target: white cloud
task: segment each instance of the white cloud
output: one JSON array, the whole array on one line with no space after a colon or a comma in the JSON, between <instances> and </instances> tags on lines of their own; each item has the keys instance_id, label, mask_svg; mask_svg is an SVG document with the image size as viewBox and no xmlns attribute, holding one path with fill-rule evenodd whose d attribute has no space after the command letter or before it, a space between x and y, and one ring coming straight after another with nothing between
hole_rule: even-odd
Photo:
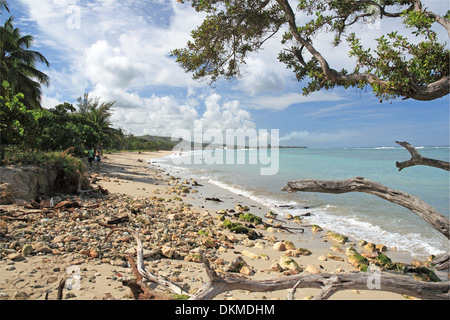
<instances>
[{"instance_id":1,"label":"white cloud","mask_svg":"<svg viewBox=\"0 0 450 320\"><path fill-rule=\"evenodd\" d=\"M202 125L203 130L214 129L221 131L228 129L244 129L255 128L255 125L252 121L250 113L240 107L240 103L236 100L230 101L220 104L221 96L217 94L213 94L205 98L206 110L200 119L195 122L196 126Z\"/></svg>"},{"instance_id":2,"label":"white cloud","mask_svg":"<svg viewBox=\"0 0 450 320\"><path fill-rule=\"evenodd\" d=\"M234 87L234 89L238 89L252 96L263 93L272 92L280 92L284 90L286 85L285 77L276 68L278 64L273 62L269 63L260 58L254 58L252 57L247 60L244 73L246 74L239 82L238 86Z\"/></svg>"}]
</instances>

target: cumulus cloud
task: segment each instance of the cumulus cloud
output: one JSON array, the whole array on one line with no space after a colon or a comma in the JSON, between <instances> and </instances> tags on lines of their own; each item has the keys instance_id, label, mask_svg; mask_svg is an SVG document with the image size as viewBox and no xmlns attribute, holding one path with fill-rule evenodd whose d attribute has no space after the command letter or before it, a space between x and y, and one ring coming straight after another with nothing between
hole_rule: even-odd
<instances>
[{"instance_id":1,"label":"cumulus cloud","mask_svg":"<svg viewBox=\"0 0 450 320\"><path fill-rule=\"evenodd\" d=\"M40 44L55 49L64 65L63 69L51 69L52 87L46 90L43 101L46 107L52 107L54 103L62 101L60 91L74 100L86 90L92 96L101 97L102 101L115 101L113 119L115 124L134 134L170 135L175 128L193 129L198 124L213 128L254 127L250 113L242 109L237 100L221 102L221 97L216 94L204 95L204 90L195 90L204 84L193 81L190 75L185 73L170 56L170 51L176 48L185 46L190 36L190 31L200 24L203 18L202 14L194 14L190 5L182 5L176 1L152 1L134 0L125 2L114 0L85 1L67 0L20 0L29 10L30 20L36 21L40 32ZM184 88L188 94L184 97L174 97L167 88Z\"/></svg>"}]
</instances>

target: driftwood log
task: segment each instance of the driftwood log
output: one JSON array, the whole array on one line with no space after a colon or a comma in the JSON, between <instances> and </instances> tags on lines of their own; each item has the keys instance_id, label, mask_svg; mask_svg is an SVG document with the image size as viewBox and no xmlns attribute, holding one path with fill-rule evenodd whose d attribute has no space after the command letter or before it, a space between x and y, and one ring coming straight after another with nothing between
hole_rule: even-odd
<instances>
[{"instance_id":1,"label":"driftwood log","mask_svg":"<svg viewBox=\"0 0 450 320\"><path fill-rule=\"evenodd\" d=\"M407 193L391 189L379 183L368 180L361 177L356 177L351 179L326 181L327 180L307 180L290 181L281 190L291 192L303 191L301 192L314 192L338 194L353 192L362 192L374 195L407 208L419 216L426 221L438 231L450 239L450 228L449 219L445 217L431 206L420 199Z\"/></svg>"},{"instance_id":2,"label":"driftwood log","mask_svg":"<svg viewBox=\"0 0 450 320\"><path fill-rule=\"evenodd\" d=\"M351 289L364 290L370 289L375 290L386 291L411 296L422 299L438 299L449 300L449 292L450 282L425 282L414 280L411 276L386 273L366 273L362 272L338 274L331 273L315 274L302 274L264 280L252 280L242 276L233 275L221 276L211 269L209 261L205 260L204 262L209 281L200 288L189 300L209 300L222 293L227 291L238 290L245 290L255 292L263 292L292 289L287 297L292 299L297 288L317 288L323 290L313 298L319 300L327 299L338 291Z\"/></svg>"},{"instance_id":3,"label":"driftwood log","mask_svg":"<svg viewBox=\"0 0 450 320\"><path fill-rule=\"evenodd\" d=\"M143 248L142 241L139 236L137 232L128 228L113 228L105 238L105 243L113 233L120 231L129 233L133 236L137 243L137 263L136 265L138 272L142 277L141 281L148 282L153 282L177 294L182 295L180 294L189 295L179 287L164 278L153 275L145 266L144 262L143 253Z\"/></svg>"},{"instance_id":4,"label":"driftwood log","mask_svg":"<svg viewBox=\"0 0 450 320\"><path fill-rule=\"evenodd\" d=\"M411 159L406 161L400 162L396 162L396 165L400 172L404 168L418 165L424 165L439 168L450 172L450 162L439 160L427 158L423 157L412 145L407 142L402 142L396 141L396 143L402 146L408 150L411 155Z\"/></svg>"}]
</instances>

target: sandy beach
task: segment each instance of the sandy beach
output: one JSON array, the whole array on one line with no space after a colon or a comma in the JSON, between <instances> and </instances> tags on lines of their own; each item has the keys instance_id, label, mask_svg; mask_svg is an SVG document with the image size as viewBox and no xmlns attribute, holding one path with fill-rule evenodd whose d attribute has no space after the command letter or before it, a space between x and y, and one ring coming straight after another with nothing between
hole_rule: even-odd
<instances>
[{"instance_id":1,"label":"sandy beach","mask_svg":"<svg viewBox=\"0 0 450 320\"><path fill-rule=\"evenodd\" d=\"M2 242L2 256L0 262L0 299L30 299L34 300L55 299L59 281L65 277L73 284L72 289L64 289L64 299L82 300L103 299L131 299L130 289L122 284L122 280L134 278L130 267L123 258L124 252L133 253L136 243L129 234L119 232L112 237L111 244L106 245L104 239L110 230L100 225L114 218L128 216L129 220L121 225L141 232L146 250L159 249L161 254L148 256L145 262L149 270L170 280L190 293L194 293L207 279L204 265L192 258L195 252L214 261L216 271L225 272L236 258L241 257L248 267L240 273L254 280L282 277L293 272L278 269L280 260L291 249L292 257L304 273L347 273L356 269L347 260L345 251L350 245L361 251L356 238L342 245L326 237L326 230L313 232L311 226L303 226L292 219L278 220L265 217L270 210L246 198L200 181L194 182L193 178L177 176L147 161L168 155L171 152L158 152L105 154L99 169L95 165L89 170L94 188L100 186L109 192L108 198L87 200L83 198L78 200L104 209L74 209L81 216L74 218L73 213L61 212L54 214L40 215L29 221L13 221L8 224L9 233L16 232L16 243ZM221 226L220 215L235 211L237 204L248 207L250 213L263 218L264 222L274 226L280 224L283 228L254 229L263 236L252 241L245 234L235 234ZM330 298L342 300L374 299L378 300L405 299L402 295L370 289L340 291ZM289 290L259 293L238 290L219 295L214 299L249 300L286 299ZM386 247L386 254L394 261L410 263L414 258ZM154 243L156 234L142 227L145 216L152 218L151 222L159 224L158 243ZM319 289L298 289L294 299L308 299L318 293ZM201 246L185 250L173 244L188 242L203 241ZM285 228L304 229L304 233L290 233ZM296 254L294 249L308 249L308 254ZM207 241L208 236L214 237L215 245L209 245ZM31 243L31 250L25 254L23 246ZM184 239L190 227L192 240ZM56 239L59 230L64 234L64 238ZM158 211L171 214L161 218ZM285 248L289 241L295 248ZM0 206L5 210L11 210L11 206ZM221 202L208 200L217 197ZM189 220L184 220L183 215L189 216ZM279 244L284 241L284 248Z\"/></svg>"}]
</instances>

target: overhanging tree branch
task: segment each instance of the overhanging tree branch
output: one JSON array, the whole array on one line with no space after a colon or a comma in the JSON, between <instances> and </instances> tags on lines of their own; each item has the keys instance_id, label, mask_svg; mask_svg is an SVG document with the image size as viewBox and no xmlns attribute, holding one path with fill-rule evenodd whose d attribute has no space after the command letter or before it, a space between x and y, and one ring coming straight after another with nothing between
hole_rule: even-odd
<instances>
[{"instance_id":1,"label":"overhanging tree branch","mask_svg":"<svg viewBox=\"0 0 450 320\"><path fill-rule=\"evenodd\" d=\"M384 91L397 95L401 95L408 99L410 98L421 101L430 101L446 95L450 93L450 77L447 75L429 84L418 84L411 81L411 84L406 91L399 88L393 88L390 81L382 79L373 73L367 72L346 74L335 70L330 67L328 62L322 54L313 46L312 42L307 39L300 34L296 21L294 12L289 4L288 0L277 0L280 6L285 13L288 23L290 31L295 40L308 50L311 55L318 61L323 72L325 80L340 85L355 85L364 83L381 88ZM434 18L450 32L449 28L450 22L446 19L435 14L427 12L427 15ZM389 15L382 9L386 16L390 16ZM414 10L421 10L414 6ZM362 14L360 17L366 16Z\"/></svg>"}]
</instances>

